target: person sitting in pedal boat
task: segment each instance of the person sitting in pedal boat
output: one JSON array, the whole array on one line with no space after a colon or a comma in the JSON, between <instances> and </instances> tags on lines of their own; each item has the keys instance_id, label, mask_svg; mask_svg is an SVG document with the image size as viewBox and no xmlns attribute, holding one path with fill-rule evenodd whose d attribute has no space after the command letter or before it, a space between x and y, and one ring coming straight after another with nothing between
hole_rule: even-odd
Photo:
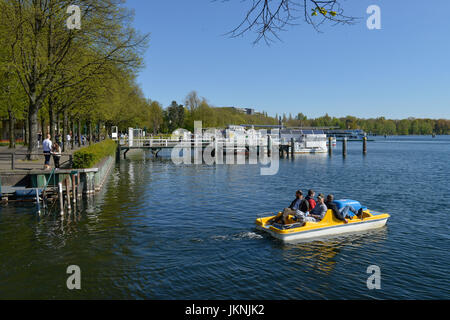
<instances>
[{"instance_id":1,"label":"person sitting in pedal boat","mask_svg":"<svg viewBox=\"0 0 450 320\"><path fill-rule=\"evenodd\" d=\"M285 209L282 216L283 218L283 223L286 224L288 219L289 215L307 216L310 210L310 206L308 201L303 197L303 192L299 189L296 193L296 199L291 203L290 207Z\"/></svg>"},{"instance_id":2,"label":"person sitting in pedal boat","mask_svg":"<svg viewBox=\"0 0 450 320\"><path fill-rule=\"evenodd\" d=\"M308 191L308 195L304 198L309 202L310 210L312 210L314 209L316 205L316 201L314 200L315 192L315 191L311 189L311 190Z\"/></svg>"},{"instance_id":3,"label":"person sitting in pedal boat","mask_svg":"<svg viewBox=\"0 0 450 320\"><path fill-rule=\"evenodd\" d=\"M307 214L309 210L309 202L305 199L303 197L303 193L300 189L296 193L296 198L291 204L289 207L284 209L283 213L275 218L271 221L268 223L273 223L273 222L282 224L286 224L288 219L289 215L294 215L298 213L300 215L307 215Z\"/></svg>"},{"instance_id":4,"label":"person sitting in pedal boat","mask_svg":"<svg viewBox=\"0 0 450 320\"><path fill-rule=\"evenodd\" d=\"M333 213L337 219L343 221L346 225L348 222L347 218L350 217L349 212L349 211L353 213L358 216L361 216L363 209L361 209L358 211L353 208L353 207L348 205L340 209L338 209L337 205L333 202L335 197L331 194L327 196L326 206L333 211Z\"/></svg>"},{"instance_id":5,"label":"person sitting in pedal boat","mask_svg":"<svg viewBox=\"0 0 450 320\"><path fill-rule=\"evenodd\" d=\"M303 192L300 190L299 189L296 193L296 198L291 204L289 207L290 210L296 211L298 210L307 213L305 212L309 212L310 208L309 202L303 197Z\"/></svg>"},{"instance_id":6,"label":"person sitting in pedal boat","mask_svg":"<svg viewBox=\"0 0 450 320\"><path fill-rule=\"evenodd\" d=\"M300 211L296 211L294 219L304 224L307 222L319 222L324 218L326 214L328 209L324 202L324 196L323 194L319 194L317 198L316 206L308 213L310 214L304 214L304 213Z\"/></svg>"}]
</instances>

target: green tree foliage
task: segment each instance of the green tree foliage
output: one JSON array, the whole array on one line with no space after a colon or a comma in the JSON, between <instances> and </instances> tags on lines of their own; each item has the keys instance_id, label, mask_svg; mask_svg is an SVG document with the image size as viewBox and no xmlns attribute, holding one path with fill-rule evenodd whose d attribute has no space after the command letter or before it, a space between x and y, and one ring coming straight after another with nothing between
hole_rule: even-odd
<instances>
[{"instance_id":1,"label":"green tree foliage","mask_svg":"<svg viewBox=\"0 0 450 320\"><path fill-rule=\"evenodd\" d=\"M149 127L153 133L155 135L160 132L163 125L164 120L163 109L160 103L155 101L150 102L149 111L149 118L150 120Z\"/></svg>"},{"instance_id":2,"label":"green tree foliage","mask_svg":"<svg viewBox=\"0 0 450 320\"><path fill-rule=\"evenodd\" d=\"M10 45L11 51L8 58L15 73L28 100L29 146L29 154L37 152L38 113L47 104L49 112L54 113L56 108L65 109L69 106L63 104L55 107L55 96L63 94L61 91L71 87L77 87L85 81L109 73L111 63L124 71L137 69L141 64L140 53L146 42L147 37L138 35L131 26L130 12L124 8L122 0L84 0L80 2L82 26L81 30L69 30L66 23L69 16L66 11L73 2L68 0L0 0L0 33L11 38ZM49 114L51 122L54 117ZM106 82L98 82L102 85Z\"/></svg>"},{"instance_id":3,"label":"green tree foliage","mask_svg":"<svg viewBox=\"0 0 450 320\"><path fill-rule=\"evenodd\" d=\"M173 101L167 110L167 118L166 122L168 122L168 130L171 132L175 131L176 129L181 128L184 126L185 116L185 111L184 106L180 105L178 105L176 101Z\"/></svg>"},{"instance_id":4,"label":"green tree foliage","mask_svg":"<svg viewBox=\"0 0 450 320\"><path fill-rule=\"evenodd\" d=\"M193 132L194 128L194 121L202 121L203 128L224 128L230 125L239 125L243 124L256 125L276 125L279 123L275 118L267 116L265 112L252 115L248 115L234 108L228 107L212 107L205 98L200 99L195 91L189 93L185 100L188 107L188 109L184 109L185 120L184 121L184 126L179 126L174 129L182 128ZM164 128L169 128L169 125L165 125ZM174 130L166 132L166 133L170 133ZM175 105L170 106L174 107Z\"/></svg>"},{"instance_id":5,"label":"green tree foliage","mask_svg":"<svg viewBox=\"0 0 450 320\"><path fill-rule=\"evenodd\" d=\"M348 116L344 118L331 118L327 113L325 116L314 119L308 119L301 114L296 119L288 121L285 125L292 127L334 127L345 130L361 129L369 133L380 135L421 135L442 134L450 134L450 120L440 119L441 120L423 119L414 119L414 118L399 120L390 120L383 117L372 119L360 119L352 116Z\"/></svg>"},{"instance_id":6,"label":"green tree foliage","mask_svg":"<svg viewBox=\"0 0 450 320\"><path fill-rule=\"evenodd\" d=\"M6 64L0 64L0 116L9 119L9 148L15 148L16 139L15 134L15 126L16 120L21 120L26 116L25 109L27 102L25 94L20 88L16 75L6 68L2 68Z\"/></svg>"},{"instance_id":7,"label":"green tree foliage","mask_svg":"<svg viewBox=\"0 0 450 320\"><path fill-rule=\"evenodd\" d=\"M224 128L230 125L279 125L278 116L272 117L268 116L266 112L257 113L253 115L248 115L235 108L227 107L215 107L210 105L205 98L199 98L197 92L193 91L186 97L186 104L190 106L189 108L183 108L184 112L184 122L176 120L177 116L176 110L182 107L178 105L175 101L164 111L159 111L160 105L158 104L157 113L159 133L171 133L178 128L182 128L194 132L194 121L202 121L203 128ZM374 119L362 119L351 116L340 118L332 117L327 114L321 117L310 119L302 113L300 111L295 118L291 116L287 117L285 114L282 118L282 122L285 127L331 127L346 130L362 129L368 133L380 135L419 135L444 134L450 134L450 120L412 119L396 120L392 120L382 117ZM161 112L163 113L162 124L160 124L161 118Z\"/></svg>"}]
</instances>

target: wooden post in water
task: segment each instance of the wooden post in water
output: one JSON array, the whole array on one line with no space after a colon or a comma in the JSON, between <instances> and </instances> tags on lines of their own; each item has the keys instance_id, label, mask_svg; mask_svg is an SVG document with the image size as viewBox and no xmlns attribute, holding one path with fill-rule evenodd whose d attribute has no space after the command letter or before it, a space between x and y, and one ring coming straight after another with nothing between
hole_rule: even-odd
<instances>
[{"instance_id":1,"label":"wooden post in water","mask_svg":"<svg viewBox=\"0 0 450 320\"><path fill-rule=\"evenodd\" d=\"M329 146L328 144L328 152L331 157L332 155L332 137L329 137L328 142Z\"/></svg>"},{"instance_id":2,"label":"wooden post in water","mask_svg":"<svg viewBox=\"0 0 450 320\"><path fill-rule=\"evenodd\" d=\"M43 209L47 209L46 200L47 202L46 197L46 193L45 188L42 192L42 205Z\"/></svg>"},{"instance_id":3,"label":"wooden post in water","mask_svg":"<svg viewBox=\"0 0 450 320\"><path fill-rule=\"evenodd\" d=\"M294 158L295 154L295 142L294 138L291 138L291 157Z\"/></svg>"},{"instance_id":4,"label":"wooden post in water","mask_svg":"<svg viewBox=\"0 0 450 320\"><path fill-rule=\"evenodd\" d=\"M271 155L272 144L271 137L269 134L267 138L268 139L267 148L267 152L269 158Z\"/></svg>"},{"instance_id":5,"label":"wooden post in water","mask_svg":"<svg viewBox=\"0 0 450 320\"><path fill-rule=\"evenodd\" d=\"M38 213L39 215L41 214L40 203L39 190L40 189L36 188L36 197L37 205Z\"/></svg>"},{"instance_id":6,"label":"wooden post in water","mask_svg":"<svg viewBox=\"0 0 450 320\"><path fill-rule=\"evenodd\" d=\"M64 214L64 208L63 191L63 186L61 182L59 182L58 185L58 192L60 208L60 213L62 217Z\"/></svg>"},{"instance_id":7,"label":"wooden post in water","mask_svg":"<svg viewBox=\"0 0 450 320\"><path fill-rule=\"evenodd\" d=\"M77 196L78 198L82 198L82 194L81 181L81 175L79 171L77 174Z\"/></svg>"},{"instance_id":8,"label":"wooden post in water","mask_svg":"<svg viewBox=\"0 0 450 320\"><path fill-rule=\"evenodd\" d=\"M343 142L342 150L343 154L343 157L346 157L347 155L347 137L344 137Z\"/></svg>"},{"instance_id":9,"label":"wooden post in water","mask_svg":"<svg viewBox=\"0 0 450 320\"><path fill-rule=\"evenodd\" d=\"M72 187L72 193L74 208L76 208L77 197L76 190L76 183L75 178L76 180L76 175L71 175Z\"/></svg>"},{"instance_id":10,"label":"wooden post in water","mask_svg":"<svg viewBox=\"0 0 450 320\"><path fill-rule=\"evenodd\" d=\"M69 211L71 211L71 207L70 192L71 192L70 189L70 183L68 178L66 178L65 181L66 193L67 207Z\"/></svg>"},{"instance_id":11,"label":"wooden post in water","mask_svg":"<svg viewBox=\"0 0 450 320\"><path fill-rule=\"evenodd\" d=\"M117 143L116 158L116 160L119 164L121 160L121 150L120 139Z\"/></svg>"},{"instance_id":12,"label":"wooden post in water","mask_svg":"<svg viewBox=\"0 0 450 320\"><path fill-rule=\"evenodd\" d=\"M364 137L363 140L363 154L366 155L367 155L367 137Z\"/></svg>"}]
</instances>

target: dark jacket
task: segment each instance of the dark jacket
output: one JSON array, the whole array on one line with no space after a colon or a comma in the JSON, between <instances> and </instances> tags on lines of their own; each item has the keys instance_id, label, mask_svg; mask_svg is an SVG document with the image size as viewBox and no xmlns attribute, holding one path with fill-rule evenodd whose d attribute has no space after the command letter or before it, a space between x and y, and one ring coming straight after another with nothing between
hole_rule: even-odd
<instances>
[{"instance_id":1,"label":"dark jacket","mask_svg":"<svg viewBox=\"0 0 450 320\"><path fill-rule=\"evenodd\" d=\"M302 199L298 209L299 210L305 213L310 211L310 208L309 203L306 199ZM295 199L291 204L289 207L289 208L294 210L294 207L298 199Z\"/></svg>"},{"instance_id":2,"label":"dark jacket","mask_svg":"<svg viewBox=\"0 0 450 320\"><path fill-rule=\"evenodd\" d=\"M334 202L327 201L325 204L326 204L327 208L332 210L334 215L337 219L341 221L345 221L345 219L340 212L337 206Z\"/></svg>"}]
</instances>

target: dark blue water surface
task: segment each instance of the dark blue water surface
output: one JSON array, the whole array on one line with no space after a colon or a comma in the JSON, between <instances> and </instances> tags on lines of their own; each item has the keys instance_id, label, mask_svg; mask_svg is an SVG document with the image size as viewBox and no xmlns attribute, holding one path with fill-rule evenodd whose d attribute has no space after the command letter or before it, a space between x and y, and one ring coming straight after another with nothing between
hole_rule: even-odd
<instances>
[{"instance_id":1,"label":"dark blue water surface","mask_svg":"<svg viewBox=\"0 0 450 320\"><path fill-rule=\"evenodd\" d=\"M450 247L449 235L450 189L450 137L389 137L370 142L368 155L363 157L361 142L350 143L347 159L342 158L339 143L332 158L327 155L311 155L281 160L279 173L274 176L261 176L258 165L190 165L175 166L169 159L153 160L150 155L137 154L117 165L104 190L93 199L86 200L82 210L63 219L54 214L38 219L34 206L3 206L0 212L0 298L75 299L294 299L450 299ZM305 190L312 188L319 192L335 194L337 198L357 199L371 209L392 214L387 227L373 231L286 245L255 230L254 219L262 213L279 210L289 205L298 188ZM82 290L73 292L66 287L68 265L79 265L82 272ZM381 267L381 290L368 290L366 283L370 264Z\"/></svg>"}]
</instances>

